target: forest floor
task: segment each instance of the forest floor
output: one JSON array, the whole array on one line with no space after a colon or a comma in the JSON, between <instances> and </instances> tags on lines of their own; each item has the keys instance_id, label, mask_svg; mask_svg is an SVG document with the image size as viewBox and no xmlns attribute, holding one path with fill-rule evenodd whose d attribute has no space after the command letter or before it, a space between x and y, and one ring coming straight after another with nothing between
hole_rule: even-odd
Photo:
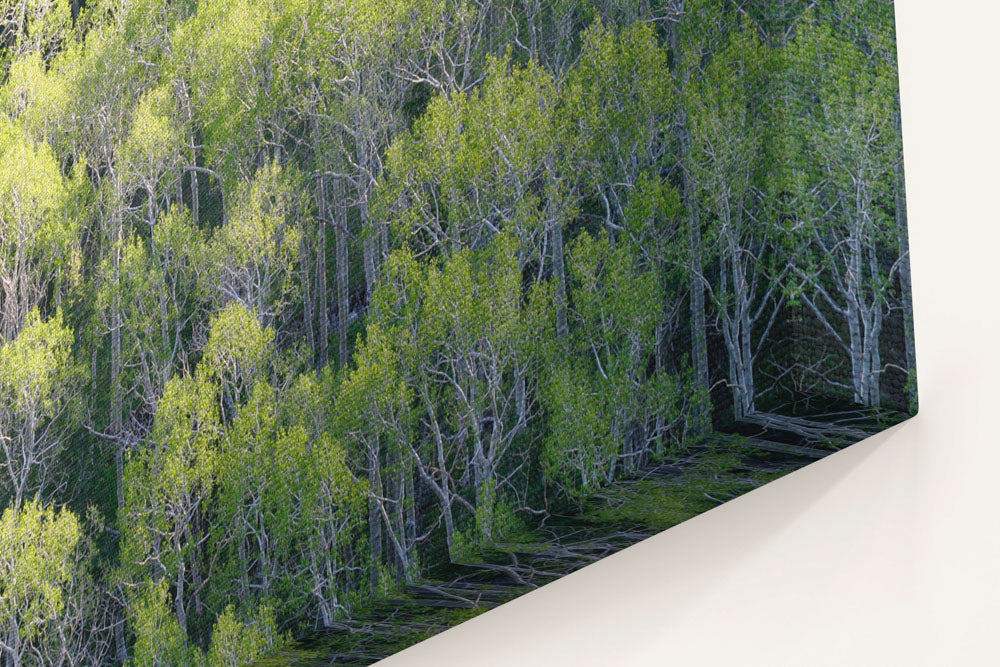
<instances>
[{"instance_id":1,"label":"forest floor","mask_svg":"<svg viewBox=\"0 0 1000 667\"><path fill-rule=\"evenodd\" d=\"M574 516L550 516L536 526L522 529L479 551L479 562L449 565L432 578L410 584L358 611L352 618L259 661L260 667L337 665L346 666L368 665L638 542L831 453L752 437L717 434L663 463L646 466L589 497Z\"/></svg>"}]
</instances>

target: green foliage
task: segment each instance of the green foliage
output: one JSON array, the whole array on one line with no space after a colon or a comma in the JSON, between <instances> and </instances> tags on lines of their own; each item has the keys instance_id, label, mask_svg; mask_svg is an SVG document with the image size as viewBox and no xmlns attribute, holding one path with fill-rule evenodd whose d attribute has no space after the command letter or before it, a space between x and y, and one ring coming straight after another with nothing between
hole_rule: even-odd
<instances>
[{"instance_id":1,"label":"green foliage","mask_svg":"<svg viewBox=\"0 0 1000 667\"><path fill-rule=\"evenodd\" d=\"M24 327L14 340L0 346L0 441L0 453L3 457L5 474L0 477L0 488L7 497L3 499L16 507L33 494L41 494L46 498L59 491L66 480L66 472L58 468L57 461L65 444L65 432L74 425L75 391L80 373L71 356L73 332L64 325L61 310L48 320L43 322L36 308L29 313Z\"/></svg>"},{"instance_id":2,"label":"green foliage","mask_svg":"<svg viewBox=\"0 0 1000 667\"><path fill-rule=\"evenodd\" d=\"M752 170L762 149L759 111L760 103L767 91L764 81L767 75L767 53L759 40L747 26L739 30L734 31L724 49L714 56L697 84L692 87L685 100L689 115L694 153L698 157L693 163L697 181L704 187L705 208L719 218L737 218L748 208L756 174Z\"/></svg>"},{"instance_id":3,"label":"green foliage","mask_svg":"<svg viewBox=\"0 0 1000 667\"><path fill-rule=\"evenodd\" d=\"M12 64L4 84L0 91L0 105L8 117L19 124L34 140L53 143L56 138L56 132L62 123L65 110L69 103L64 79L46 71L46 65L41 54L32 53L22 57Z\"/></svg>"},{"instance_id":4,"label":"green foliage","mask_svg":"<svg viewBox=\"0 0 1000 667\"><path fill-rule=\"evenodd\" d=\"M209 147L208 160L224 174L227 185L249 179L260 143L246 138L258 136L257 123L267 99L267 91L260 86L261 73L267 69L267 37L272 26L270 10L260 3L245 0L233 3L201 2L195 16L178 26L175 38L178 57L189 72L192 104Z\"/></svg>"},{"instance_id":5,"label":"green foliage","mask_svg":"<svg viewBox=\"0 0 1000 667\"><path fill-rule=\"evenodd\" d=\"M0 518L0 624L7 629L0 643L0 653L17 665L40 646L55 639L60 628L58 623L67 605L67 595L72 578L76 573L75 554L82 535L81 525L75 515L67 509L55 510L30 500L21 507L8 507Z\"/></svg>"},{"instance_id":6,"label":"green foliage","mask_svg":"<svg viewBox=\"0 0 1000 667\"><path fill-rule=\"evenodd\" d=\"M189 211L175 206L158 219L149 242L137 233L123 243L116 270L112 257L104 263L102 281L96 301L99 312L107 314L117 311L120 315L123 329L122 352L125 368L121 379L127 395L127 408L152 414L169 378L188 361L184 343L195 323L204 317L210 297L201 281L207 270L205 235L194 226ZM122 278L114 280L116 271Z\"/></svg>"},{"instance_id":7,"label":"green foliage","mask_svg":"<svg viewBox=\"0 0 1000 667\"><path fill-rule=\"evenodd\" d=\"M130 460L126 472L127 498L123 528L130 534L123 547L123 562L134 564L125 574L131 579L147 571L173 586L175 621L189 632L188 618L197 615L201 600L222 605L238 599L239 605L212 630L213 643L208 655L209 665L240 659L234 648L238 632L250 633L240 643L246 651L255 652L278 641L269 610L240 629L233 614L277 598L289 605L285 614L319 610L331 618L345 610L358 583L355 572L366 563L361 527L367 486L355 478L322 410L324 385L304 375L297 380L287 403L281 401L263 373L274 335L251 313L235 302L212 319L203 358L194 376L170 379L159 405L151 439L153 447ZM211 580L199 580L199 572L211 572ZM192 523L201 526L202 534L191 530ZM158 621L150 627L170 629ZM161 542L152 535L170 536Z\"/></svg>"},{"instance_id":8,"label":"green foliage","mask_svg":"<svg viewBox=\"0 0 1000 667\"><path fill-rule=\"evenodd\" d=\"M173 171L182 154L182 135L180 125L173 117L177 106L169 87L163 86L147 91L140 100L134 111L130 129L122 147L122 169L133 176L140 185L146 189L148 208L151 215L155 212L153 201L159 193L159 186L162 181L176 176ZM155 223L155 218L150 218L150 224Z\"/></svg>"},{"instance_id":9,"label":"green foliage","mask_svg":"<svg viewBox=\"0 0 1000 667\"><path fill-rule=\"evenodd\" d=\"M9 340L19 331L27 315L33 308L44 305L50 290L58 294L70 284L79 258L75 253L78 246L78 223L72 215L70 192L63 178L56 156L47 144L36 142L5 118L0 117L0 279L7 287L0 305L0 337Z\"/></svg>"},{"instance_id":10,"label":"green foliage","mask_svg":"<svg viewBox=\"0 0 1000 667\"><path fill-rule=\"evenodd\" d=\"M37 423L50 419L62 412L61 402L66 392L64 385L73 378L74 371L71 359L72 331L64 326L61 312L57 311L53 318L43 322L37 310L30 313L23 329L16 339L0 348L0 384L7 397L3 402L8 409L20 412L32 412L32 419Z\"/></svg>"},{"instance_id":11,"label":"green foliage","mask_svg":"<svg viewBox=\"0 0 1000 667\"><path fill-rule=\"evenodd\" d=\"M4 0L0 5L0 25L3 29L0 38L0 68L6 70L10 60L29 54L47 58L52 56L70 34L72 27L70 0Z\"/></svg>"},{"instance_id":12,"label":"green foliage","mask_svg":"<svg viewBox=\"0 0 1000 667\"><path fill-rule=\"evenodd\" d=\"M131 622L136 638L132 655L126 664L130 667L164 667L178 665L205 667L240 667L251 664L288 640L278 632L272 610L263 605L252 615L242 619L230 605L226 607L216 620L212 633L212 639L207 652L188 642L187 636L170 611L167 587L164 582L159 585L149 585L134 605Z\"/></svg>"},{"instance_id":13,"label":"green foliage","mask_svg":"<svg viewBox=\"0 0 1000 667\"><path fill-rule=\"evenodd\" d=\"M205 662L206 667L239 667L253 663L267 653L279 646L282 639L277 630L272 611L266 607L260 608L254 617L245 622L240 620L230 605L218 617L213 631L211 646L207 654Z\"/></svg>"},{"instance_id":14,"label":"green foliage","mask_svg":"<svg viewBox=\"0 0 1000 667\"><path fill-rule=\"evenodd\" d=\"M549 416L549 433L543 444L543 461L547 482L577 501L613 479L619 469L634 467L638 456L665 445L665 426L682 415L684 384L662 372L648 373L648 362L656 347L661 285L654 271L642 268L632 246L622 243L613 246L606 232L596 239L585 232L578 237L569 251L570 296L576 333L572 342L577 354L572 361L555 361L543 396Z\"/></svg>"},{"instance_id":15,"label":"green foliage","mask_svg":"<svg viewBox=\"0 0 1000 667\"><path fill-rule=\"evenodd\" d=\"M272 389L263 383L258 383L247 403L240 406L238 418L227 431L223 447L226 466L219 471L218 496L219 525L212 543L212 551L223 555L213 594L225 599L255 600L278 596L294 609L315 609L326 606L332 616L339 605L347 606L355 581L351 569L364 564L366 555L360 533L366 492L365 483L357 481L347 466L345 453L325 422L317 422L318 433L312 437L299 421L286 427L279 424L279 408ZM300 397L305 398L315 389L304 388Z\"/></svg>"},{"instance_id":16,"label":"green foliage","mask_svg":"<svg viewBox=\"0 0 1000 667\"><path fill-rule=\"evenodd\" d=\"M546 473L546 481L573 498L584 498L609 480L614 473L621 445L613 437L606 403L587 377L587 370L575 372L565 366L554 370L545 394L551 430L543 445L543 467Z\"/></svg>"},{"instance_id":17,"label":"green foliage","mask_svg":"<svg viewBox=\"0 0 1000 667\"><path fill-rule=\"evenodd\" d=\"M612 188L612 196L623 197L616 184L632 185L642 170L655 163L666 147L664 139L665 123L675 104L667 61L667 51L658 44L652 26L641 22L619 32L598 21L582 34L583 45L580 60L568 75L562 98L562 109L559 128L569 134L566 159L569 169L577 171L588 188Z\"/></svg>"},{"instance_id":18,"label":"green foliage","mask_svg":"<svg viewBox=\"0 0 1000 667\"><path fill-rule=\"evenodd\" d=\"M546 161L554 152L558 134L552 123L558 98L556 83L550 73L532 63L521 68L504 59L490 61L483 84L474 93L435 97L411 131L390 148L387 158L387 189L376 210L379 215L392 218L402 234L420 244L439 245L447 242L456 246L481 247L495 234L503 230L519 239L522 261L535 252L545 222L542 198L545 193Z\"/></svg>"},{"instance_id":19,"label":"green foliage","mask_svg":"<svg viewBox=\"0 0 1000 667\"><path fill-rule=\"evenodd\" d=\"M185 632L170 611L167 584L163 581L158 584L147 584L145 589L130 606L130 624L136 638L130 658L127 664L131 667L165 667L169 665L190 665L197 664L199 655L198 649L188 645Z\"/></svg>"},{"instance_id":20,"label":"green foliage","mask_svg":"<svg viewBox=\"0 0 1000 667\"><path fill-rule=\"evenodd\" d=\"M218 443L222 430L216 389L204 372L195 377L181 376L171 379L167 384L157 412L148 447L132 454L125 468L125 504L119 515L119 525L123 535L121 557L124 581L138 587L146 580L161 586L168 582L173 583L176 600L174 621L179 624L182 633L186 631L187 603L183 590L188 574L196 565L204 538L202 532L221 461ZM148 626L157 632L174 632L158 615L152 620L136 616L136 632ZM144 595L163 596L158 592ZM203 527L192 531L192 525Z\"/></svg>"},{"instance_id":21,"label":"green foliage","mask_svg":"<svg viewBox=\"0 0 1000 667\"><path fill-rule=\"evenodd\" d=\"M272 325L294 295L294 272L300 246L301 232L296 225L302 206L301 184L294 169L271 163L256 172L253 181L238 189L228 222L213 234L211 255L213 266L212 283L217 291L218 302L225 303L234 299L256 312L265 324Z\"/></svg>"},{"instance_id":22,"label":"green foliage","mask_svg":"<svg viewBox=\"0 0 1000 667\"><path fill-rule=\"evenodd\" d=\"M255 380L265 369L265 365L269 359L274 336L273 330L262 327L256 315L241 304L233 302L211 319L208 342L204 350L206 369L219 379L226 391L230 392L230 399L239 403L248 398Z\"/></svg>"},{"instance_id":23,"label":"green foliage","mask_svg":"<svg viewBox=\"0 0 1000 667\"><path fill-rule=\"evenodd\" d=\"M708 387L730 387L737 417L780 404L791 387L853 394L857 402L880 405L880 379L913 366L884 330L903 316L906 342L912 342L903 251L902 177L891 3L876 0L758 3L694 0L684 3L590 0L391 0L321 1L120 0L0 0L0 471L4 537L0 557L0 626L19 624L24 662L106 664L123 649L135 665L241 665L257 660L307 628L332 627L380 597L398 596L445 558L469 562L526 533L537 517L564 503L610 520L665 527L765 479L741 473L739 460L692 445L690 422L715 413ZM647 462L681 453L700 462L675 488L643 488L600 509L588 499ZM87 524L117 526L93 536L53 502L99 501ZM709 368L691 369L692 345L712 337L722 350ZM823 329L804 345L786 321ZM687 317L704 293L704 321Z\"/></svg>"}]
</instances>

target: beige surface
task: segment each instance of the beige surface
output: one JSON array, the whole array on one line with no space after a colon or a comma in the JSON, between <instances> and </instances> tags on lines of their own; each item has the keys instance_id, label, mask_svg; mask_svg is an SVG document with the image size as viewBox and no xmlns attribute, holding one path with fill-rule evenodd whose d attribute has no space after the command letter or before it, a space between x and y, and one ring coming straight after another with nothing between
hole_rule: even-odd
<instances>
[{"instance_id":1,"label":"beige surface","mask_svg":"<svg viewBox=\"0 0 1000 667\"><path fill-rule=\"evenodd\" d=\"M384 661L385 667L648 665L1000 665L1000 337L1000 216L996 211L1000 182L997 103L1000 57L995 43L1000 7L985 1L898 0L897 5L921 406L919 417Z\"/></svg>"}]
</instances>

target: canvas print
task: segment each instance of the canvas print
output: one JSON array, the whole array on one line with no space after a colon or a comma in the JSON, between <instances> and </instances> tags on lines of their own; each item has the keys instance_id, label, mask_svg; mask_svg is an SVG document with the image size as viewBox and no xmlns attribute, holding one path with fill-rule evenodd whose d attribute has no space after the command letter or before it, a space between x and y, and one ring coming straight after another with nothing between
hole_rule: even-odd
<instances>
[{"instance_id":1,"label":"canvas print","mask_svg":"<svg viewBox=\"0 0 1000 667\"><path fill-rule=\"evenodd\" d=\"M0 660L5 667L45 665L367 665L839 450L916 413L917 400L893 4L884 0L0 0Z\"/></svg>"}]
</instances>

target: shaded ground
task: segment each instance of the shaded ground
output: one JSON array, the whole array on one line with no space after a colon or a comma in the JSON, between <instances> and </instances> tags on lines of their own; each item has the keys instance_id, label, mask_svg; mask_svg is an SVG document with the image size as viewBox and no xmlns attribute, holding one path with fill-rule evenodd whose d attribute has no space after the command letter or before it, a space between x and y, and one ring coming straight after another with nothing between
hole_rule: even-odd
<instances>
[{"instance_id":1,"label":"shaded ground","mask_svg":"<svg viewBox=\"0 0 1000 667\"><path fill-rule=\"evenodd\" d=\"M812 428L813 424L801 422L775 424L766 413L757 423L744 424L741 435L717 435L667 463L645 467L588 498L575 517L549 516L539 525L480 551L482 562L450 565L436 577L403 588L398 594L356 612L355 617L273 655L258 664L265 666L369 665L499 605L627 547L775 479L862 437L873 424L852 419L838 432L839 424L823 423L822 444L806 447L791 444L779 431L789 427L796 430Z\"/></svg>"}]
</instances>

